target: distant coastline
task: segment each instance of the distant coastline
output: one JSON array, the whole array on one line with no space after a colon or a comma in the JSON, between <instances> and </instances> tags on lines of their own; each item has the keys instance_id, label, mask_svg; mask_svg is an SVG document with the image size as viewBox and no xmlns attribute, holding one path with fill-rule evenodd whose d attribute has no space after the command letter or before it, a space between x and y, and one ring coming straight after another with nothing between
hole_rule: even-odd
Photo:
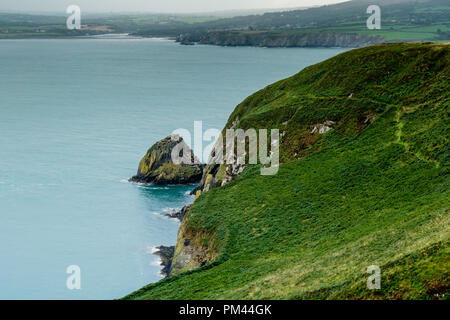
<instances>
[{"instance_id":1,"label":"distant coastline","mask_svg":"<svg viewBox=\"0 0 450 320\"><path fill-rule=\"evenodd\" d=\"M138 40L151 39L155 41L176 41L176 38L166 37L146 37L132 34L128 33L106 33L104 34L88 35L66 36L68 35L60 36L54 36L56 35L48 36L25 36L6 38L0 38L0 42L2 40L57 40L66 39L64 40L70 39L75 40L84 39L107 40Z\"/></svg>"},{"instance_id":2,"label":"distant coastline","mask_svg":"<svg viewBox=\"0 0 450 320\"><path fill-rule=\"evenodd\" d=\"M385 38L380 36L359 34L355 33L319 32L278 32L268 31L254 32L232 31L219 31L215 32L211 32L195 34L183 34L177 37L176 41L183 45L206 44L222 46L243 46L266 47L329 47L354 48L367 46L385 42Z\"/></svg>"}]
</instances>

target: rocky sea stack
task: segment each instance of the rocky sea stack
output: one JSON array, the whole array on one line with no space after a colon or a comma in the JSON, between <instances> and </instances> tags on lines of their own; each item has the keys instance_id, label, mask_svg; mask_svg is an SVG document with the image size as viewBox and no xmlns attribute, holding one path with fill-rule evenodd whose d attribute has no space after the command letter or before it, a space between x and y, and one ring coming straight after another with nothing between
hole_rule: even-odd
<instances>
[{"instance_id":1,"label":"rocky sea stack","mask_svg":"<svg viewBox=\"0 0 450 320\"><path fill-rule=\"evenodd\" d=\"M135 182L162 185L178 185L198 183L202 179L203 166L180 136L176 135L171 135L161 140L152 146L140 162L137 174L129 180ZM190 164L183 163L179 164L174 163L172 159L172 152L175 147L180 151L180 156L185 159L190 156L191 159Z\"/></svg>"}]
</instances>

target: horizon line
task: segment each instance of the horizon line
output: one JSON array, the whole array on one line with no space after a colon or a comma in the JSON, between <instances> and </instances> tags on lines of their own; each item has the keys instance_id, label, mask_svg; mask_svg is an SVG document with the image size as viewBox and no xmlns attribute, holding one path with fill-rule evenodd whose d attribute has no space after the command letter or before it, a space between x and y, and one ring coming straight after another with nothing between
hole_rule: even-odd
<instances>
[{"instance_id":1,"label":"horizon line","mask_svg":"<svg viewBox=\"0 0 450 320\"><path fill-rule=\"evenodd\" d=\"M277 7L255 8L233 9L229 9L213 11L202 11L182 12L160 11L113 11L81 11L85 14L97 15L120 14L126 14L145 15L149 14L156 15L215 15L235 12L256 11L260 11L261 13L276 12L292 11L299 10L306 10L312 8L334 5L342 3L352 1L350 0L344 0L340 2L332 4L319 5L300 7L302 6L284 7ZM65 11L38 11L16 10L0 9L0 14L16 14L39 15L47 15L66 16Z\"/></svg>"}]
</instances>

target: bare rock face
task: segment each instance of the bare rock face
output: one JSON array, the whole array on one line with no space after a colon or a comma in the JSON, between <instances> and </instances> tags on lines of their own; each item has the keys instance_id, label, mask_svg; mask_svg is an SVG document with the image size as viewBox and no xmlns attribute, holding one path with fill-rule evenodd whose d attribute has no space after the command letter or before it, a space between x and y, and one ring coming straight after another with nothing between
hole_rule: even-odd
<instances>
[{"instance_id":1,"label":"bare rock face","mask_svg":"<svg viewBox=\"0 0 450 320\"><path fill-rule=\"evenodd\" d=\"M194 258L198 255L202 255L201 254L199 249L191 245L190 240L184 240L181 246L177 246L181 248L180 249L176 257L173 262L173 265L171 270L172 274L171 275L185 271L191 270L197 268L202 265Z\"/></svg>"},{"instance_id":2,"label":"bare rock face","mask_svg":"<svg viewBox=\"0 0 450 320\"><path fill-rule=\"evenodd\" d=\"M184 234L182 225L177 244L175 247L175 253L172 260L170 272L168 276L174 276L183 272L192 270L200 267L212 261L216 258L216 255L209 253L207 246L202 246L197 243L192 239Z\"/></svg>"},{"instance_id":3,"label":"bare rock face","mask_svg":"<svg viewBox=\"0 0 450 320\"><path fill-rule=\"evenodd\" d=\"M333 129L333 127L335 123L334 121L325 121L325 122L320 124L316 124L311 132L312 133L318 132L319 134L323 134Z\"/></svg>"},{"instance_id":4,"label":"bare rock face","mask_svg":"<svg viewBox=\"0 0 450 320\"><path fill-rule=\"evenodd\" d=\"M172 266L172 262L174 254L175 247L173 246L167 247L169 246L160 246L156 247L157 251L154 252L154 254L160 256L161 260L161 266L164 266L163 267L160 273L166 277L168 277L171 271Z\"/></svg>"},{"instance_id":5,"label":"bare rock face","mask_svg":"<svg viewBox=\"0 0 450 320\"><path fill-rule=\"evenodd\" d=\"M203 166L179 135L173 135L161 140L152 146L140 162L137 174L129 181L144 183L162 185L175 185L192 184L197 183L201 180L203 172ZM174 162L173 155L174 152L185 161L181 163Z\"/></svg>"},{"instance_id":6,"label":"bare rock face","mask_svg":"<svg viewBox=\"0 0 450 320\"><path fill-rule=\"evenodd\" d=\"M191 207L192 205L190 204L185 206L180 210L175 210L171 213L164 215L170 218L175 218L180 220L181 221L182 221L184 217Z\"/></svg>"}]
</instances>

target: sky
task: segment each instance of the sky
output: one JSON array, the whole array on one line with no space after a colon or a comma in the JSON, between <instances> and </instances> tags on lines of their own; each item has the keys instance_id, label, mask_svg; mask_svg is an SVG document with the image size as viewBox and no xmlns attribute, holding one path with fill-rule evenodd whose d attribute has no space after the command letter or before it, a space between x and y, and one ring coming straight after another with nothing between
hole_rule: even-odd
<instances>
[{"instance_id":1,"label":"sky","mask_svg":"<svg viewBox=\"0 0 450 320\"><path fill-rule=\"evenodd\" d=\"M147 12L170 13L181 13L208 12L241 9L277 8L302 7L337 3L345 0L0 0L0 11L53 12L60 12L64 13L66 8L70 5L77 5L85 12Z\"/></svg>"}]
</instances>

